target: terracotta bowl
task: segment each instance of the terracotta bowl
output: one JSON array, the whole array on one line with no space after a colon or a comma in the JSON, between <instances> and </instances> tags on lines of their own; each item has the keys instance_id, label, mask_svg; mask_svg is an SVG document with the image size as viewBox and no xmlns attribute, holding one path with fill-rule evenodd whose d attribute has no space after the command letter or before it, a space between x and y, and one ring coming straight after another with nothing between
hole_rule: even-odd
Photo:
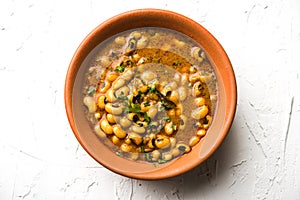
<instances>
[{"instance_id":1,"label":"terracotta bowl","mask_svg":"<svg viewBox=\"0 0 300 200\"><path fill-rule=\"evenodd\" d=\"M71 127L77 139L83 148L98 162L105 167L114 172L132 178L150 180L155 180L173 177L186 172L199 165L212 155L220 145L229 131L235 114L237 97L236 84L234 73L229 58L220 44L206 29L194 21L186 17L176 13L164 10L152 9L139 9L120 14L104 22L97 27L85 38L76 51L70 63L66 78L65 87L65 105L68 119ZM166 164L152 165L154 164L134 162L118 156L104 145L93 133L84 115L82 104L82 98L80 98L80 88L74 84L76 79L81 79L83 75L80 69L84 60L94 47L107 38L123 31L140 27L162 27L172 29L180 32L192 38L197 42L205 49L211 60L217 77L218 93L218 100L216 109L214 119L206 135L197 145L193 147L192 151Z\"/></svg>"}]
</instances>

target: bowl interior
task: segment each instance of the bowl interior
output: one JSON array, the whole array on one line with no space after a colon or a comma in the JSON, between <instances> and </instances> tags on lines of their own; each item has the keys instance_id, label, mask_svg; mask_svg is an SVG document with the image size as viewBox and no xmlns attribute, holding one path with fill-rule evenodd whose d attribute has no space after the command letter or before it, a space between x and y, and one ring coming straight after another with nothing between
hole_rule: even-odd
<instances>
[{"instance_id":1,"label":"bowl interior","mask_svg":"<svg viewBox=\"0 0 300 200\"><path fill-rule=\"evenodd\" d=\"M236 84L233 70L230 62L225 52L222 47L218 42L207 30L197 23L192 20L174 12L154 9L141 9L127 12L116 16L106 21L97 27L85 38L76 51L70 64L66 79L65 88L65 100L67 115L72 129L76 137L84 149L97 161L107 168L119 174L129 177L140 179L160 179L172 177L188 171L201 163L214 153L225 137L230 127L235 114L236 102ZM195 146L191 152L182 156L175 160L165 164L156 165L134 162L118 156L103 144L92 131L84 115L82 104L82 100L80 92L85 69L81 68L86 60L90 52L100 43L106 39L120 32L140 27L162 27L178 31L192 38L203 47L209 56L214 68L217 79L218 89L218 99L217 106L213 122L206 136Z\"/></svg>"}]
</instances>

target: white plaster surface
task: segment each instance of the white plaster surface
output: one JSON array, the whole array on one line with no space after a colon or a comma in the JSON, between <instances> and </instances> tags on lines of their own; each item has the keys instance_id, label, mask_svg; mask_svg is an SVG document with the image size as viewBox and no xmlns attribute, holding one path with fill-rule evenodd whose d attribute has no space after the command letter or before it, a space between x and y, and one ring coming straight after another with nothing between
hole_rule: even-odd
<instances>
[{"instance_id":1,"label":"white plaster surface","mask_svg":"<svg viewBox=\"0 0 300 200\"><path fill-rule=\"evenodd\" d=\"M91 0L55 0L49 1L27 0L1 0L0 5L0 192L0 200L13 199L100 199L169 200L255 199L300 199L300 18L300 0L246 0L242 1L226 0L193 0L189 1L171 0L122 0L105 1ZM238 102L236 116L232 127L222 146L206 162L187 173L174 178L160 181L143 181L126 178L111 172L94 161L81 147L72 133L66 117L63 98L65 77L70 60L75 50L84 37L95 27L106 19L124 11L144 7L160 8L178 12L191 18L203 25L218 39L228 53L236 73L238 93Z\"/></svg>"}]
</instances>

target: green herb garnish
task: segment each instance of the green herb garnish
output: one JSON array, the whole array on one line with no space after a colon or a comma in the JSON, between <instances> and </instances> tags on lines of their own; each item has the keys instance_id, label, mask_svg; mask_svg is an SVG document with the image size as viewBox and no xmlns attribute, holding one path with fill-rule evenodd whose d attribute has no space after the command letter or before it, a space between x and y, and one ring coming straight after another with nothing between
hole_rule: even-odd
<instances>
[{"instance_id":1,"label":"green herb garnish","mask_svg":"<svg viewBox=\"0 0 300 200\"><path fill-rule=\"evenodd\" d=\"M96 93L96 89L93 87L89 87L87 91L88 94L90 95L94 95Z\"/></svg>"},{"instance_id":2,"label":"green herb garnish","mask_svg":"<svg viewBox=\"0 0 300 200\"><path fill-rule=\"evenodd\" d=\"M149 153L145 153L145 157L147 161L151 161L151 154Z\"/></svg>"},{"instance_id":3,"label":"green herb garnish","mask_svg":"<svg viewBox=\"0 0 300 200\"><path fill-rule=\"evenodd\" d=\"M145 111L144 114L144 121L148 123L149 125L151 123L151 119Z\"/></svg>"},{"instance_id":4,"label":"green herb garnish","mask_svg":"<svg viewBox=\"0 0 300 200\"><path fill-rule=\"evenodd\" d=\"M116 66L116 67L115 71L118 72L120 72L121 73L125 71L125 67L122 62L120 65Z\"/></svg>"},{"instance_id":5,"label":"green herb garnish","mask_svg":"<svg viewBox=\"0 0 300 200\"><path fill-rule=\"evenodd\" d=\"M129 112L134 113L139 113L140 111L140 106L137 104L131 104L131 106L129 108Z\"/></svg>"},{"instance_id":6,"label":"green herb garnish","mask_svg":"<svg viewBox=\"0 0 300 200\"><path fill-rule=\"evenodd\" d=\"M170 122L171 121L171 117L169 116L164 116L162 119L165 121Z\"/></svg>"},{"instance_id":7,"label":"green herb garnish","mask_svg":"<svg viewBox=\"0 0 300 200\"><path fill-rule=\"evenodd\" d=\"M176 124L172 124L172 129L176 131L177 129L177 128Z\"/></svg>"},{"instance_id":8,"label":"green herb garnish","mask_svg":"<svg viewBox=\"0 0 300 200\"><path fill-rule=\"evenodd\" d=\"M157 164L162 164L167 162L167 161L160 159L159 158L157 162L159 163Z\"/></svg>"},{"instance_id":9,"label":"green herb garnish","mask_svg":"<svg viewBox=\"0 0 300 200\"><path fill-rule=\"evenodd\" d=\"M148 84L148 91L152 93L156 93L157 92L156 87L154 84L150 84L149 86Z\"/></svg>"},{"instance_id":10,"label":"green herb garnish","mask_svg":"<svg viewBox=\"0 0 300 200\"><path fill-rule=\"evenodd\" d=\"M159 108L161 112L165 112L166 110L166 108L164 104L163 105L163 101Z\"/></svg>"},{"instance_id":11,"label":"green herb garnish","mask_svg":"<svg viewBox=\"0 0 300 200\"><path fill-rule=\"evenodd\" d=\"M124 156L122 152L116 152L116 155L122 157Z\"/></svg>"},{"instance_id":12,"label":"green herb garnish","mask_svg":"<svg viewBox=\"0 0 300 200\"><path fill-rule=\"evenodd\" d=\"M140 106L137 104L135 104L130 101L126 102L124 102L124 106L126 106L125 111L125 112L132 113L139 113L140 111Z\"/></svg>"}]
</instances>

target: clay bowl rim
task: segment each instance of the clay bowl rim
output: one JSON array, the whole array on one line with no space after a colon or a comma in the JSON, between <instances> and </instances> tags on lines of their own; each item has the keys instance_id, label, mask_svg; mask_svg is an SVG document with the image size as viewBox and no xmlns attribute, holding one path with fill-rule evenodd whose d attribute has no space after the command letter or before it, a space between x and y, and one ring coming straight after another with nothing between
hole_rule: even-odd
<instances>
[{"instance_id":1,"label":"clay bowl rim","mask_svg":"<svg viewBox=\"0 0 300 200\"><path fill-rule=\"evenodd\" d=\"M235 75L230 61L224 49L214 36L210 33L201 25L189 18L185 16L175 12L159 9L147 8L128 11L117 15L105 21L99 25L86 36L75 52L69 66L66 77L64 95L65 105L68 121L75 136L87 153L103 166L116 173L131 178L146 180L158 180L177 176L186 172L199 165L212 155L221 144L229 131L235 115L237 99L237 91ZM196 153L201 149L199 144L196 145L191 152L173 161L167 166L163 166L153 171L137 172L133 172L129 170L123 170L116 167L110 163L105 162L90 149L82 138L81 133L77 130L73 115L72 100L74 83L81 64L90 51L99 43L99 35L101 35L101 41L122 31L134 28L147 26L154 27L162 27L176 30L184 33L198 42L200 37L206 40L201 40L201 44L209 54L211 59L214 64L217 77L218 85L221 87L220 92L224 98L219 100L217 108L216 117L221 116L222 121L216 128L219 132L217 137L205 155L200 156ZM187 163L189 156L196 159ZM213 127L216 120L215 119L211 127ZM180 162L177 160L185 160L185 162ZM128 23L130 20L131 24ZM175 164L177 162L180 164Z\"/></svg>"}]
</instances>

